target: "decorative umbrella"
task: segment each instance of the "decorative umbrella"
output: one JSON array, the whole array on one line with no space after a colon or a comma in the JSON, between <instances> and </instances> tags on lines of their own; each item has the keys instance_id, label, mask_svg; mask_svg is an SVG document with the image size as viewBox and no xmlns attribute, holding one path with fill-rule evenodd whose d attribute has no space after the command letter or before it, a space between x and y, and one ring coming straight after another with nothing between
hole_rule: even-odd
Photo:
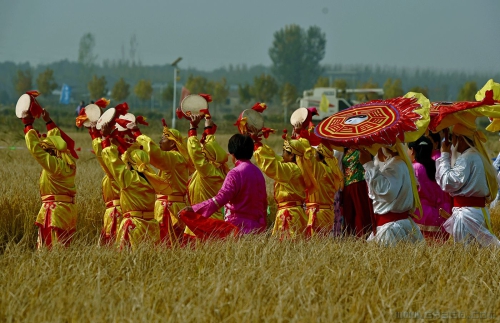
<instances>
[{"instance_id":1,"label":"decorative umbrella","mask_svg":"<svg viewBox=\"0 0 500 323\"><path fill-rule=\"evenodd\" d=\"M431 105L430 114L431 120L429 126L429 130L436 132L456 124L460 123L472 128L476 128L475 123L477 117L485 116L492 118L500 118L500 84L496 83L491 79L490 79L481 90L479 90L475 97L477 101L445 102L433 102Z\"/></svg>"},{"instance_id":2,"label":"decorative umbrella","mask_svg":"<svg viewBox=\"0 0 500 323\"><path fill-rule=\"evenodd\" d=\"M398 142L411 142L417 140L425 131L429 123L429 117L430 101L420 93L409 92L403 97L384 100L375 100L356 105L334 114L321 122L315 129L316 135L330 141L333 145L347 147L393 146Z\"/></svg>"}]
</instances>

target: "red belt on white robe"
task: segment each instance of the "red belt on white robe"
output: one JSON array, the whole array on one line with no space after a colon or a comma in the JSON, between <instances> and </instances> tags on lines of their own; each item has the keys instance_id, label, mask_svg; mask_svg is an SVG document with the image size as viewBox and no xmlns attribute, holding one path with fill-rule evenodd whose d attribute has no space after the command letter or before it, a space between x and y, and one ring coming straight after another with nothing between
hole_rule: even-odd
<instances>
[{"instance_id":1,"label":"red belt on white robe","mask_svg":"<svg viewBox=\"0 0 500 323\"><path fill-rule=\"evenodd\" d=\"M486 204L486 198L484 197L472 197L458 196L454 196L453 199L453 203L454 207L477 207L484 208Z\"/></svg>"},{"instance_id":2,"label":"red belt on white robe","mask_svg":"<svg viewBox=\"0 0 500 323\"><path fill-rule=\"evenodd\" d=\"M400 213L390 212L389 212L385 214L375 214L376 224L377 227L383 225L387 223L396 221L401 220L408 219L409 215L408 211Z\"/></svg>"}]
</instances>

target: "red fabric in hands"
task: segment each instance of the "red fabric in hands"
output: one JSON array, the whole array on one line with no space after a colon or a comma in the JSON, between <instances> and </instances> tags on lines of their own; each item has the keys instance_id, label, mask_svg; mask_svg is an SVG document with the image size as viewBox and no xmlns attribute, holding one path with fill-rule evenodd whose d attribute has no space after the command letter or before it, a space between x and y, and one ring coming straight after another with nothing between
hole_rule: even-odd
<instances>
[{"instance_id":1,"label":"red fabric in hands","mask_svg":"<svg viewBox=\"0 0 500 323\"><path fill-rule=\"evenodd\" d=\"M210 218L206 218L194 212L189 212L184 210L180 212L179 218L187 225L196 236L198 240L199 239L203 241L211 238L214 239L223 239L229 236L234 236L238 234L239 228L230 223L220 220Z\"/></svg>"}]
</instances>

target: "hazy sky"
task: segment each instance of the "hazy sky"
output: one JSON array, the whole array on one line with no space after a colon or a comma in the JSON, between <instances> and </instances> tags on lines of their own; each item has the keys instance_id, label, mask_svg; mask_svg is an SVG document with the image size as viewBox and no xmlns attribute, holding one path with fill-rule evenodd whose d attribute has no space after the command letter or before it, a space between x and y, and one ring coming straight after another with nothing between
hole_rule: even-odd
<instances>
[{"instance_id":1,"label":"hazy sky","mask_svg":"<svg viewBox=\"0 0 500 323\"><path fill-rule=\"evenodd\" d=\"M272 44L273 33L288 24L298 24L304 27L317 25L326 33L327 45L324 63L356 63L480 71L500 71L500 0L286 0L281 1L267 0L187 0L179 1L155 0L0 0L0 61L30 62L34 64L51 62L63 59L77 60L79 38L88 31L96 36L96 50L99 60L121 58L121 44L125 45L127 57L131 34L137 34L139 56L144 64L169 64L179 56L185 58L179 65L207 70L231 64L271 64L267 51Z\"/></svg>"}]
</instances>

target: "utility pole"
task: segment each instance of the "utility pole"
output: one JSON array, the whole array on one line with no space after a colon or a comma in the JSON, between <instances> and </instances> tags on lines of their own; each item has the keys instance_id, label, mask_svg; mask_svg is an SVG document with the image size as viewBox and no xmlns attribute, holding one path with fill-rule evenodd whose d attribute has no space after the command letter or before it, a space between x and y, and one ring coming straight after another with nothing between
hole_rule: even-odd
<instances>
[{"instance_id":1,"label":"utility pole","mask_svg":"<svg viewBox=\"0 0 500 323\"><path fill-rule=\"evenodd\" d=\"M177 71L177 65L182 59L182 57L180 57L177 59L171 64L174 68L174 72L173 99L173 105L172 109L173 114L172 119L172 128L175 128L176 124L176 91Z\"/></svg>"}]
</instances>

